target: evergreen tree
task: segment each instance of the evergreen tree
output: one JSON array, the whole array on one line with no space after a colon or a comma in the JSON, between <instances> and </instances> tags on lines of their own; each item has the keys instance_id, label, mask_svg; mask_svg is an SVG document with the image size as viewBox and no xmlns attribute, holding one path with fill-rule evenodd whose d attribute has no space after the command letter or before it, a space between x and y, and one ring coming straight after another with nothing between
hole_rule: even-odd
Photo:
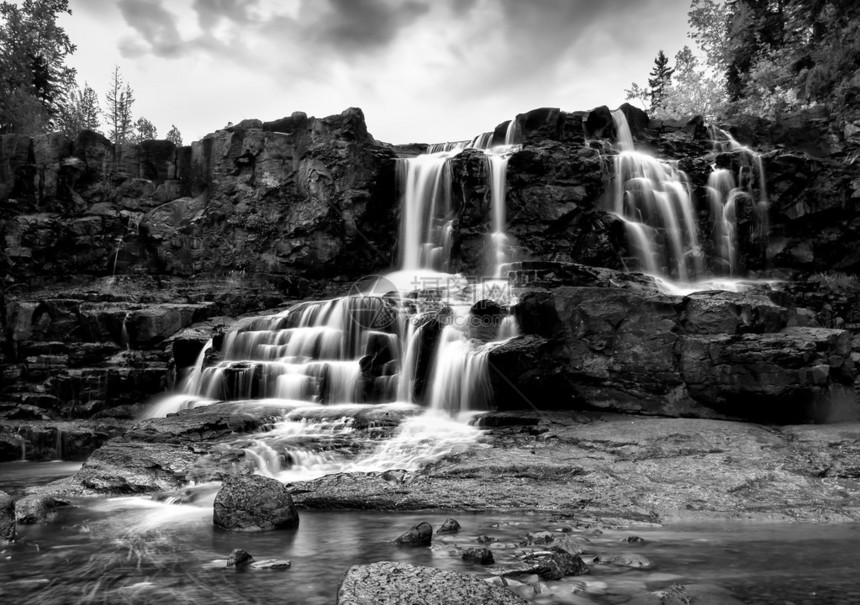
<instances>
[{"instance_id":1,"label":"evergreen tree","mask_svg":"<svg viewBox=\"0 0 860 605\"><path fill-rule=\"evenodd\" d=\"M181 134L179 130L175 125L170 125L172 126L166 137L167 140L172 142L178 147L182 146L183 143Z\"/></svg>"},{"instance_id":2,"label":"evergreen tree","mask_svg":"<svg viewBox=\"0 0 860 605\"><path fill-rule=\"evenodd\" d=\"M147 119L141 116L135 123L134 128L134 132L130 138L131 142L138 144L144 141L157 139L157 128Z\"/></svg>"},{"instance_id":3,"label":"evergreen tree","mask_svg":"<svg viewBox=\"0 0 860 605\"><path fill-rule=\"evenodd\" d=\"M125 142L129 140L132 134L132 107L135 99L130 85L124 81L118 66L115 66L110 85L106 95L107 104L106 113L109 129L108 138L113 142L117 149Z\"/></svg>"},{"instance_id":4,"label":"evergreen tree","mask_svg":"<svg viewBox=\"0 0 860 605\"><path fill-rule=\"evenodd\" d=\"M97 93L86 83L83 90L76 87L69 93L57 119L57 129L71 138L75 137L80 131L85 129L100 132L100 110Z\"/></svg>"},{"instance_id":5,"label":"evergreen tree","mask_svg":"<svg viewBox=\"0 0 860 605\"><path fill-rule=\"evenodd\" d=\"M33 134L49 130L61 110L63 103L74 84L75 70L65 65L66 57L76 50L63 28L56 24L59 13L71 13L67 0L23 0L23 2L0 2L0 132L18 132Z\"/></svg>"},{"instance_id":6,"label":"evergreen tree","mask_svg":"<svg viewBox=\"0 0 860 605\"><path fill-rule=\"evenodd\" d=\"M666 93L666 89L671 85L671 79L674 69L669 67L669 61L661 48L654 61L655 65L652 69L650 73L651 78L647 79L650 87L651 107L652 112L655 112L661 108L663 104L663 100Z\"/></svg>"}]
</instances>

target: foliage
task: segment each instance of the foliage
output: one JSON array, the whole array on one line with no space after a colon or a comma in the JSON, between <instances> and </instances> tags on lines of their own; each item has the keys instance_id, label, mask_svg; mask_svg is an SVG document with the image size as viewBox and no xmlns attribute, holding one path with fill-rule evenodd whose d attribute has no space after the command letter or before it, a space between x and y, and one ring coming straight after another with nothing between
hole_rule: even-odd
<instances>
[{"instance_id":1,"label":"foliage","mask_svg":"<svg viewBox=\"0 0 860 605\"><path fill-rule=\"evenodd\" d=\"M860 289L860 278L856 275L832 271L814 274L808 278L810 282L820 284L830 290L849 290Z\"/></svg>"},{"instance_id":2,"label":"foliage","mask_svg":"<svg viewBox=\"0 0 860 605\"><path fill-rule=\"evenodd\" d=\"M680 119L696 115L702 115L713 120L724 112L727 100L724 88L719 78L702 66L690 48L686 46L675 55L674 82L665 92L662 105L654 116L660 118Z\"/></svg>"},{"instance_id":3,"label":"foliage","mask_svg":"<svg viewBox=\"0 0 860 605\"><path fill-rule=\"evenodd\" d=\"M144 141L157 139L157 129L148 119L141 117L135 122L134 131L130 137L130 142L137 144Z\"/></svg>"},{"instance_id":4,"label":"foliage","mask_svg":"<svg viewBox=\"0 0 860 605\"><path fill-rule=\"evenodd\" d=\"M167 140L172 142L178 147L182 146L183 142L181 134L179 130L176 126L172 124L171 127L166 136Z\"/></svg>"},{"instance_id":5,"label":"foliage","mask_svg":"<svg viewBox=\"0 0 860 605\"><path fill-rule=\"evenodd\" d=\"M132 132L132 108L134 101L133 91L128 83L124 81L118 66L115 66L110 85L106 94L107 106L105 113L110 129L108 138L118 147L131 138Z\"/></svg>"},{"instance_id":6,"label":"foliage","mask_svg":"<svg viewBox=\"0 0 860 605\"><path fill-rule=\"evenodd\" d=\"M625 89L626 97L624 99L637 101L641 104L643 109L648 109L651 97L651 91L647 87L643 88L637 83L633 82L630 89Z\"/></svg>"},{"instance_id":7,"label":"foliage","mask_svg":"<svg viewBox=\"0 0 860 605\"><path fill-rule=\"evenodd\" d=\"M669 60L661 49L654 61L655 65L650 72L651 77L648 81L651 91L651 107L652 111L657 111L663 106L666 93L671 84L671 79L675 69L668 67Z\"/></svg>"},{"instance_id":8,"label":"foliage","mask_svg":"<svg viewBox=\"0 0 860 605\"><path fill-rule=\"evenodd\" d=\"M50 130L63 105L64 100L74 84L75 70L65 65L66 57L76 50L63 28L56 23L59 13L71 13L67 0L23 0L23 2L0 2L0 103L0 132L17 132L25 134L36 134Z\"/></svg>"},{"instance_id":9,"label":"foliage","mask_svg":"<svg viewBox=\"0 0 860 605\"><path fill-rule=\"evenodd\" d=\"M858 77L860 62L860 4L853 0L728 0L720 3L713 0L694 0L690 12L691 37L697 41L707 58L708 66L725 76L725 87L731 101L729 111L768 117L818 104L823 104L835 108L860 101L850 82Z\"/></svg>"},{"instance_id":10,"label":"foliage","mask_svg":"<svg viewBox=\"0 0 860 605\"><path fill-rule=\"evenodd\" d=\"M101 111L99 105L97 93L85 83L83 90L76 87L69 92L57 118L57 129L71 138L75 137L81 130L91 130L100 133L100 119Z\"/></svg>"},{"instance_id":11,"label":"foliage","mask_svg":"<svg viewBox=\"0 0 860 605\"><path fill-rule=\"evenodd\" d=\"M739 113L771 118L785 112L821 105L836 111L860 104L860 3L855 0L692 0L688 15L689 37L697 43L697 51L685 48L675 56L674 72L667 78L668 63L659 53L647 89L635 84L626 91L628 99L640 100L644 107L649 97L654 116L678 118L700 113L708 117L723 117Z\"/></svg>"}]
</instances>

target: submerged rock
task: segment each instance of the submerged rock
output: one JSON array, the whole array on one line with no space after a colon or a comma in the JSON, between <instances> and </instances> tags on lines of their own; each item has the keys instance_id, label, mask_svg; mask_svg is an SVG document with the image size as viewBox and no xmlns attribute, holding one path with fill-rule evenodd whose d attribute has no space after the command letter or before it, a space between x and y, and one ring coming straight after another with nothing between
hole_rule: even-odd
<instances>
[{"instance_id":1,"label":"submerged rock","mask_svg":"<svg viewBox=\"0 0 860 605\"><path fill-rule=\"evenodd\" d=\"M23 524L39 524L46 523L50 514L54 512L58 507L67 505L69 503L46 495L29 495L22 498L15 503L15 517L18 523Z\"/></svg>"},{"instance_id":2,"label":"submerged rock","mask_svg":"<svg viewBox=\"0 0 860 605\"><path fill-rule=\"evenodd\" d=\"M637 553L621 553L600 558L599 562L611 565L617 566L648 569L654 566L653 562L645 556Z\"/></svg>"},{"instance_id":3,"label":"submerged rock","mask_svg":"<svg viewBox=\"0 0 860 605\"><path fill-rule=\"evenodd\" d=\"M506 588L492 585L468 574L400 563L384 561L371 564L353 566L347 572L338 590L337 605L400 605L416 603L431 603L435 605L524 605L526 601Z\"/></svg>"},{"instance_id":4,"label":"submerged rock","mask_svg":"<svg viewBox=\"0 0 860 605\"><path fill-rule=\"evenodd\" d=\"M453 534L458 533L461 528L460 524L454 519L450 518L444 522L440 528L436 531L437 535L442 534Z\"/></svg>"},{"instance_id":5,"label":"submerged rock","mask_svg":"<svg viewBox=\"0 0 860 605\"><path fill-rule=\"evenodd\" d=\"M226 567L237 567L237 568L246 566L255 560L252 555L243 549L234 549L228 557Z\"/></svg>"},{"instance_id":6,"label":"submerged rock","mask_svg":"<svg viewBox=\"0 0 860 605\"><path fill-rule=\"evenodd\" d=\"M259 561L255 561L250 564L250 568L256 570L279 570L291 568L291 561L276 559L266 559Z\"/></svg>"},{"instance_id":7,"label":"submerged rock","mask_svg":"<svg viewBox=\"0 0 860 605\"><path fill-rule=\"evenodd\" d=\"M213 523L218 527L229 530L251 532L293 528L299 524L299 516L289 492L285 485L274 479L254 475L250 476L241 476L229 475L225 479L221 488L216 496L214 504Z\"/></svg>"},{"instance_id":8,"label":"submerged rock","mask_svg":"<svg viewBox=\"0 0 860 605\"><path fill-rule=\"evenodd\" d=\"M396 538L395 543L402 546L430 546L432 540L433 528L428 522L420 522Z\"/></svg>"},{"instance_id":9,"label":"submerged rock","mask_svg":"<svg viewBox=\"0 0 860 605\"><path fill-rule=\"evenodd\" d=\"M11 542L15 540L16 534L16 527L15 504L11 496L0 490L0 541L4 541Z\"/></svg>"}]
</instances>

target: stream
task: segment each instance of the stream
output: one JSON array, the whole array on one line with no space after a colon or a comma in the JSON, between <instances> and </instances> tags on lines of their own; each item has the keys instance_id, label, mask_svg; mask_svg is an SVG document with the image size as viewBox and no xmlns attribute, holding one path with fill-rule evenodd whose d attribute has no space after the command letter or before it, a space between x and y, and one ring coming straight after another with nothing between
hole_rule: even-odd
<instances>
[{"instance_id":1,"label":"stream","mask_svg":"<svg viewBox=\"0 0 860 605\"><path fill-rule=\"evenodd\" d=\"M549 531L585 540L584 560L609 559L614 555L638 553L654 563L649 569L592 563L589 575L542 583L547 592L528 597L533 603L647 603L648 593L676 585L706 585L718 604L724 589L746 604L860 603L860 589L855 558L860 546L860 525L799 525L730 523L665 526L635 525L627 529L608 525L598 530L593 523L548 513L517 514L340 512L300 511L301 521L297 530L255 534L238 534L216 530L211 523L213 490L204 485L194 504L171 504L140 497L74 499L45 525L19 526L19 541L0 550L0 600L6 603L261 603L334 604L338 583L349 565L389 560L473 573L488 579L494 570L514 562L526 533ZM44 483L75 471L80 464L61 462L37 463L16 462L0 464L0 489L10 491ZM448 517L457 518L463 529L454 536L435 536L432 548L401 548L391 542L397 535L422 520L437 528ZM291 569L240 571L225 567L226 556L235 548L244 548L258 559L285 559L292 562ZM481 567L461 560L458 548L478 545L477 536L490 536L497 563ZM645 542L627 543L626 538L636 535Z\"/></svg>"}]
</instances>

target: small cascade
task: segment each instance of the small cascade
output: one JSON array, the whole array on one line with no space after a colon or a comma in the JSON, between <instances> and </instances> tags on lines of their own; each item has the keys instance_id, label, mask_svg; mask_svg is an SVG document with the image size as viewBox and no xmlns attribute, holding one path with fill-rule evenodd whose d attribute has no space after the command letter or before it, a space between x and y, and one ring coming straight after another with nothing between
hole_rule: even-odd
<instances>
[{"instance_id":1,"label":"small cascade","mask_svg":"<svg viewBox=\"0 0 860 605\"><path fill-rule=\"evenodd\" d=\"M506 146L521 144L522 140L522 136L520 130L517 120L515 119L511 119L506 130L505 143Z\"/></svg>"},{"instance_id":2,"label":"small cascade","mask_svg":"<svg viewBox=\"0 0 860 605\"><path fill-rule=\"evenodd\" d=\"M409 270L426 268L446 272L453 242L452 237L453 216L450 189L450 170L447 160L455 151L441 151L397 161L397 171L402 193L401 203L400 264L401 268Z\"/></svg>"},{"instance_id":3,"label":"small cascade","mask_svg":"<svg viewBox=\"0 0 860 605\"><path fill-rule=\"evenodd\" d=\"M485 132L473 138L467 147L473 149L488 150L493 147L494 132Z\"/></svg>"},{"instance_id":4,"label":"small cascade","mask_svg":"<svg viewBox=\"0 0 860 605\"><path fill-rule=\"evenodd\" d=\"M728 169L714 169L708 178L707 188L712 229L715 248L729 274L736 274L738 269L736 254L737 245L735 233L735 204L737 193L733 174Z\"/></svg>"},{"instance_id":5,"label":"small cascade","mask_svg":"<svg viewBox=\"0 0 860 605\"><path fill-rule=\"evenodd\" d=\"M124 316L121 327L121 344L126 347L127 352L131 350L130 342L131 342L127 326L131 313L129 310Z\"/></svg>"},{"instance_id":6,"label":"small cascade","mask_svg":"<svg viewBox=\"0 0 860 605\"><path fill-rule=\"evenodd\" d=\"M430 408L439 412L454 413L461 411L480 411L487 410L492 399L487 362L488 349L473 350L461 331L452 326L446 326L442 332L435 357L435 364L430 392Z\"/></svg>"},{"instance_id":7,"label":"small cascade","mask_svg":"<svg viewBox=\"0 0 860 605\"><path fill-rule=\"evenodd\" d=\"M459 151L465 148L470 143L467 141L458 141L454 142L438 143L429 145L425 153L428 154L435 154L445 152Z\"/></svg>"},{"instance_id":8,"label":"small cascade","mask_svg":"<svg viewBox=\"0 0 860 605\"><path fill-rule=\"evenodd\" d=\"M124 237L120 234L115 240L116 247L115 254L112 266L112 278L115 278L119 255L123 245Z\"/></svg>"},{"instance_id":9,"label":"small cascade","mask_svg":"<svg viewBox=\"0 0 860 605\"><path fill-rule=\"evenodd\" d=\"M713 131L714 150L715 154L724 153L733 153L738 155L741 159L738 171L737 186L733 191L735 197L740 193L746 193L755 203L755 232L751 235L765 245L769 229L769 200L767 192L765 172L761 155L750 148L740 143L724 130L716 127ZM720 141L719 136L725 137ZM756 195L756 185L758 190Z\"/></svg>"},{"instance_id":10,"label":"small cascade","mask_svg":"<svg viewBox=\"0 0 860 605\"><path fill-rule=\"evenodd\" d=\"M492 154L487 156L490 168L491 182L491 207L492 215L490 240L491 239L489 266L493 268L491 273L495 277L500 277L502 265L509 262L506 252L508 245L508 239L505 232L506 212L506 180L509 155Z\"/></svg>"},{"instance_id":11,"label":"small cascade","mask_svg":"<svg viewBox=\"0 0 860 605\"><path fill-rule=\"evenodd\" d=\"M684 282L701 277L704 273L704 258L699 242L698 228L687 176L673 164L661 161L647 154L635 151L632 135L623 112L617 109L612 114L621 151L614 158L615 185L611 211L623 221L631 247L636 255L639 269L647 273L671 277Z\"/></svg>"},{"instance_id":12,"label":"small cascade","mask_svg":"<svg viewBox=\"0 0 860 605\"><path fill-rule=\"evenodd\" d=\"M63 460L63 432L59 427L56 430L55 460Z\"/></svg>"}]
</instances>

